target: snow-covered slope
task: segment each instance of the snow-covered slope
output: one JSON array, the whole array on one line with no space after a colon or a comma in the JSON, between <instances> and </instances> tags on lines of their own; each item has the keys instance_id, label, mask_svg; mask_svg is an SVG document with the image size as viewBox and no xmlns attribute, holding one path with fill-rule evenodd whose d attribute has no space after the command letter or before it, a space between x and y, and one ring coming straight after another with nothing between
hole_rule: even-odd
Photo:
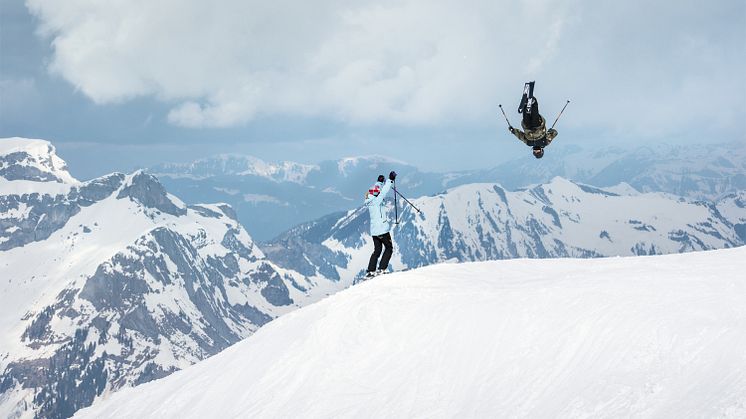
<instances>
[{"instance_id":1,"label":"snow-covered slope","mask_svg":"<svg viewBox=\"0 0 746 419\"><path fill-rule=\"evenodd\" d=\"M411 201L423 212L419 214L400 200L400 224L392 231L396 249L393 262L395 270L422 266L450 260L465 261L489 260L522 257L588 257L672 253L740 246L746 242L745 225L746 210L736 194L719 205L689 200L660 193L641 193L617 187L618 193L582 185L557 177L549 183L518 191L508 191L495 184L475 184L460 186L434 196L418 198ZM328 277L350 280L364 269L373 246L368 230L369 217L366 208L332 215L293 229L262 247L269 258L282 266L310 275L320 273ZM389 216L394 218L394 209L389 209Z\"/></svg>"},{"instance_id":2,"label":"snow-covered slope","mask_svg":"<svg viewBox=\"0 0 746 419\"><path fill-rule=\"evenodd\" d=\"M227 204L187 205L165 191L156 178L140 171L130 175L114 174L82 183L66 178L62 163L48 143L15 139L15 149L48 151L49 155L27 153L21 165L37 168L33 176L0 181L0 374L0 417L30 417L63 418L92 403L99 394L156 379L205 358L246 337L268 321L325 295L335 284L290 272L269 262L237 220L234 212Z\"/></svg>"},{"instance_id":3,"label":"snow-covered slope","mask_svg":"<svg viewBox=\"0 0 746 419\"><path fill-rule=\"evenodd\" d=\"M429 418L513 417L524 418L591 417L681 418L686 417L746 417L746 303L746 247L734 249L663 256L596 259L523 260L441 265L380 277L273 321L248 339L211 358L161 380L115 394L109 400L79 412L79 418L331 417L368 418L424 417Z\"/></svg>"}]
</instances>

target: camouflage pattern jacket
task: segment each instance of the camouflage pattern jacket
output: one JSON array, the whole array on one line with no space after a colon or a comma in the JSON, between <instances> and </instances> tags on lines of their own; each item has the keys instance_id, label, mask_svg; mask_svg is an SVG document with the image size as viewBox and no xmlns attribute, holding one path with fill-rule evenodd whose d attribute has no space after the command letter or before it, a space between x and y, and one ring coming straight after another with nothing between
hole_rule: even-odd
<instances>
[{"instance_id":1,"label":"camouflage pattern jacket","mask_svg":"<svg viewBox=\"0 0 746 419\"><path fill-rule=\"evenodd\" d=\"M554 129L546 130L546 123L544 118L540 116L541 121L539 126L532 130L527 130L525 125L522 122L522 127L524 131L514 129L511 131L516 137L527 145L532 146L546 147L559 133Z\"/></svg>"}]
</instances>

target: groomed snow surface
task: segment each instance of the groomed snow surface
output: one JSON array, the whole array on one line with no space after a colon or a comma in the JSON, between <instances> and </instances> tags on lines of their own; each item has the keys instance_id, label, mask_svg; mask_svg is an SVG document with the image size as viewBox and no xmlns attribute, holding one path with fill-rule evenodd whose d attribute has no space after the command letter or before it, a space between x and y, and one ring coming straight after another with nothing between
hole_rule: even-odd
<instances>
[{"instance_id":1,"label":"groomed snow surface","mask_svg":"<svg viewBox=\"0 0 746 419\"><path fill-rule=\"evenodd\" d=\"M708 417L746 417L746 248L662 256L597 259L513 260L463 264L446 264L380 277L274 320L249 338L211 358L161 380L115 393L108 399L78 413L78 417L197 418L270 417L429 418L452 417L650 417L661 418Z\"/></svg>"}]
</instances>

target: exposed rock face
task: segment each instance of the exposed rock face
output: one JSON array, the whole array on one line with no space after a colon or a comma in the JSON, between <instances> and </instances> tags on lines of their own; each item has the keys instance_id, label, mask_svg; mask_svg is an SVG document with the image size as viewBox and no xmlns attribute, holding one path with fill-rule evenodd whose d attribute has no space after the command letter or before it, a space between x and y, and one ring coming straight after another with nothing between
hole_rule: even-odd
<instances>
[{"instance_id":1,"label":"exposed rock face","mask_svg":"<svg viewBox=\"0 0 746 419\"><path fill-rule=\"evenodd\" d=\"M145 207L157 209L165 213L177 216L186 214L185 208L180 208L171 201L162 185L151 175L146 174L142 172L138 172L132 178L132 182L121 190L117 196L118 199L128 197L137 201Z\"/></svg>"}]
</instances>

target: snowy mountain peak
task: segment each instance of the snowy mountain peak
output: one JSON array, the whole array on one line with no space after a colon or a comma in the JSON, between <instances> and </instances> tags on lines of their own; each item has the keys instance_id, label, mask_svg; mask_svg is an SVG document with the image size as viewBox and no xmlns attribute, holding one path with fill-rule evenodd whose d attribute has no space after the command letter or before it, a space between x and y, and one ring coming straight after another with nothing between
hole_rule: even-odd
<instances>
[{"instance_id":1,"label":"snowy mountain peak","mask_svg":"<svg viewBox=\"0 0 746 419\"><path fill-rule=\"evenodd\" d=\"M0 139L0 178L10 181L21 180L40 182L52 182L74 184L80 183L68 173L66 163L56 153L56 149L50 142L43 140L14 137Z\"/></svg>"},{"instance_id":2,"label":"snowy mountain peak","mask_svg":"<svg viewBox=\"0 0 746 419\"><path fill-rule=\"evenodd\" d=\"M578 189L578 184L570 180L560 176L554 176L546 185L550 187L555 187L568 188L572 190Z\"/></svg>"},{"instance_id":3,"label":"snowy mountain peak","mask_svg":"<svg viewBox=\"0 0 746 419\"><path fill-rule=\"evenodd\" d=\"M623 182L618 185L604 188L605 190L620 195L626 195L630 196L635 195L639 195L640 193L639 191L627 183Z\"/></svg>"},{"instance_id":4,"label":"snowy mountain peak","mask_svg":"<svg viewBox=\"0 0 746 419\"><path fill-rule=\"evenodd\" d=\"M400 165L408 165L407 163L389 157L378 155L366 155L368 156L347 157L340 159L337 164L339 173L346 177L350 170L364 164L372 165L374 167L382 163L386 163Z\"/></svg>"},{"instance_id":5,"label":"snowy mountain peak","mask_svg":"<svg viewBox=\"0 0 746 419\"><path fill-rule=\"evenodd\" d=\"M155 177L142 171L138 171L133 174L126 177L124 184L116 197L120 199L128 197L146 207L157 209L168 214L175 215L182 215L186 213L186 205L175 197L167 193L165 189Z\"/></svg>"}]
</instances>

